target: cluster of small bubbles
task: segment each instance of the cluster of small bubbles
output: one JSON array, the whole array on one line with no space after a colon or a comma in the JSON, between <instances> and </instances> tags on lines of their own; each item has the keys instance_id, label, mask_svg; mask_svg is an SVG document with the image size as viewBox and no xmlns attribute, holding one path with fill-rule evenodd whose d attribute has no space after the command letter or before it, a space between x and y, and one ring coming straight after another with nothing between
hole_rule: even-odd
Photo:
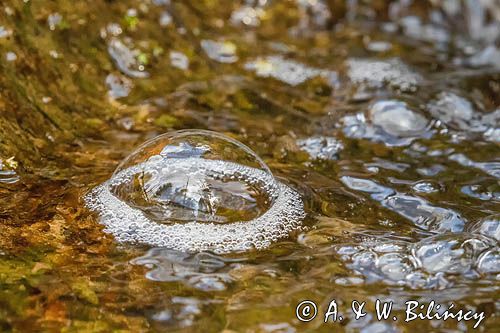
<instances>
[{"instance_id":1,"label":"cluster of small bubbles","mask_svg":"<svg viewBox=\"0 0 500 333\"><path fill-rule=\"evenodd\" d=\"M343 118L344 132L347 136L354 138L364 138L384 143L389 146L401 146L408 145L417 138L429 138L432 134L429 128L429 122L425 117L410 109L405 102L394 100L383 100L375 103L367 110L366 114L348 115Z\"/></svg>"},{"instance_id":2,"label":"cluster of small bubbles","mask_svg":"<svg viewBox=\"0 0 500 333\"><path fill-rule=\"evenodd\" d=\"M335 85L337 78L337 73L332 71L310 67L295 61L286 59L278 55L261 58L257 58L256 60L249 62L244 65L244 68L255 72L257 76L266 78L271 77L278 80L293 86L301 84L312 78L320 76L326 79L331 86Z\"/></svg>"},{"instance_id":3,"label":"cluster of small bubbles","mask_svg":"<svg viewBox=\"0 0 500 333\"><path fill-rule=\"evenodd\" d=\"M106 231L114 235L118 241L140 243L189 252L210 251L222 253L266 248L273 242L286 236L300 226L304 213L302 200L296 192L287 186L276 181L263 161L247 147L232 139L217 133L205 131L179 131L162 135L147 142L122 162L111 179L94 189L86 197L88 207L98 213Z\"/></svg>"},{"instance_id":4,"label":"cluster of small bubbles","mask_svg":"<svg viewBox=\"0 0 500 333\"><path fill-rule=\"evenodd\" d=\"M497 243L494 239L479 234L465 233L445 233L427 237L415 243L397 239L391 236L376 236L365 238L355 244L345 244L336 247L336 252L349 268L361 275L366 282L382 281L388 284L405 285L413 289L443 289L451 286L459 279L475 279L480 275L489 276L494 279L496 274L500 272L500 251ZM347 281L340 280L339 284L351 284Z\"/></svg>"},{"instance_id":5,"label":"cluster of small bubbles","mask_svg":"<svg viewBox=\"0 0 500 333\"><path fill-rule=\"evenodd\" d=\"M313 159L334 160L338 158L338 154L343 148L343 144L337 139L333 137L315 136L304 139L297 140L297 145L303 150L307 152Z\"/></svg>"},{"instance_id":6,"label":"cluster of small bubbles","mask_svg":"<svg viewBox=\"0 0 500 333\"><path fill-rule=\"evenodd\" d=\"M396 58L384 60L385 61L366 59L351 59L347 61L347 74L352 83L362 85L366 85L368 88L379 89L386 85L392 88L398 89L402 91L409 92L415 91L422 80L422 77L408 68L409 67Z\"/></svg>"},{"instance_id":7,"label":"cluster of small bubbles","mask_svg":"<svg viewBox=\"0 0 500 333\"><path fill-rule=\"evenodd\" d=\"M138 50L129 48L123 41L117 38L113 37L108 43L108 52L111 57L115 63L118 69L123 73L133 78L144 78L149 77L149 73L145 70L144 65L137 59L141 52Z\"/></svg>"},{"instance_id":8,"label":"cluster of small bubbles","mask_svg":"<svg viewBox=\"0 0 500 333\"><path fill-rule=\"evenodd\" d=\"M496 244L489 238L464 233L460 234L450 234L446 233L426 238L413 246L412 252L413 256L417 259L420 267L427 272L432 273L442 272L453 274L465 274L471 270L480 253Z\"/></svg>"},{"instance_id":9,"label":"cluster of small bubbles","mask_svg":"<svg viewBox=\"0 0 500 333\"><path fill-rule=\"evenodd\" d=\"M405 242L396 240L391 244L386 244L376 239L366 239L360 246L353 248L357 251L352 253L342 259L350 261L348 266L359 273L364 275L367 281L383 280L391 284L398 283L408 275L414 272L416 267L414 262L409 257L405 256L404 250L406 250L408 246Z\"/></svg>"},{"instance_id":10,"label":"cluster of small bubbles","mask_svg":"<svg viewBox=\"0 0 500 333\"><path fill-rule=\"evenodd\" d=\"M238 61L238 57L236 53L236 46L233 42L226 41L201 40L201 46L209 58L218 62L223 63L233 63Z\"/></svg>"}]
</instances>

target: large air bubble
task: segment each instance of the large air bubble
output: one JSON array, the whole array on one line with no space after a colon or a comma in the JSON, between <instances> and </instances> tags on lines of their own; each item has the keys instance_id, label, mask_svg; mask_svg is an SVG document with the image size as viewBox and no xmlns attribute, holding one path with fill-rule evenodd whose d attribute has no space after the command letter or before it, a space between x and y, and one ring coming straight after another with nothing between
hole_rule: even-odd
<instances>
[{"instance_id":1,"label":"large air bubble","mask_svg":"<svg viewBox=\"0 0 500 333\"><path fill-rule=\"evenodd\" d=\"M106 226L106 231L114 235L118 241L141 243L184 251L194 252L208 250L220 253L267 247L270 243L288 235L290 231L298 227L304 214L302 201L297 193L285 185L276 181L269 169L261 159L247 147L235 140L214 132L195 130L186 130L161 135L143 144L120 164L111 178L87 195L87 206L99 214L101 223Z\"/></svg>"}]
</instances>

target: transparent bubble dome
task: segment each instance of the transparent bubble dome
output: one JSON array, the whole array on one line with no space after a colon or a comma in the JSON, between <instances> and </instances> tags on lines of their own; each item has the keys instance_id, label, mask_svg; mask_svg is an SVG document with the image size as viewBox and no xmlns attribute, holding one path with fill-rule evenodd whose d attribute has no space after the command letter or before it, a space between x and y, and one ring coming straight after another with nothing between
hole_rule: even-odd
<instances>
[{"instance_id":1,"label":"transparent bubble dome","mask_svg":"<svg viewBox=\"0 0 500 333\"><path fill-rule=\"evenodd\" d=\"M118 167L111 178L90 192L86 197L87 206L99 214L101 223L106 226L106 231L114 235L118 241L141 243L192 252L209 250L219 253L265 248L272 242L288 235L290 231L297 228L304 216L303 204L299 195L292 189L276 180L264 162L248 147L233 139L215 132L196 130L184 130L161 135L145 143L128 156Z\"/></svg>"}]
</instances>

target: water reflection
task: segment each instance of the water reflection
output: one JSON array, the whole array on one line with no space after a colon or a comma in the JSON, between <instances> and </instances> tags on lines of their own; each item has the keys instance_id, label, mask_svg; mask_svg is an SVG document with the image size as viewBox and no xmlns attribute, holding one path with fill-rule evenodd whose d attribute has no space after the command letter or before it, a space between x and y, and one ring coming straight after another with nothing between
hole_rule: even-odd
<instances>
[{"instance_id":1,"label":"water reflection","mask_svg":"<svg viewBox=\"0 0 500 333\"><path fill-rule=\"evenodd\" d=\"M367 179L361 179L348 176L342 176L341 180L348 188L362 192L369 193L372 198L380 203L384 207L389 209L411 221L417 226L426 230L437 231L441 232L446 231L458 232L463 230L465 223L464 219L455 211L448 209L434 206L425 200L421 198L397 192L389 188Z\"/></svg>"},{"instance_id":2,"label":"water reflection","mask_svg":"<svg viewBox=\"0 0 500 333\"><path fill-rule=\"evenodd\" d=\"M269 1L263 0L207 1L137 0L80 2L4 0L0 6L0 227L1 331L114 331L293 332L331 330L342 332L468 331L464 322L379 322L370 314L359 321L347 316L343 325L300 324L294 317L293 306L306 297L327 304L333 297L347 304L353 299L366 299L371 307L376 298L403 302L411 298L424 302L434 299L469 309L485 310L488 317L481 330L498 331L500 265L498 209L499 193L499 66L500 10L496 1L343 1L325 0ZM278 180L299 190L307 215L302 226L266 233L252 227L239 234L226 229L233 250L248 237L264 249L257 251L248 246L244 262L209 252L182 253L164 248L146 248L116 242L79 201L84 192L110 178L113 168L139 144L162 133L185 128L204 128L226 134L254 148ZM157 204L198 208L200 218L215 206L227 219L234 203L253 213L258 204L244 187L226 183L224 204L209 206L221 183L208 183L211 191L202 191L204 175L192 178L199 187L182 200L186 175L178 171L174 191L163 183L162 168L151 170L146 196ZM223 235L206 223L207 227L164 231L155 227L143 229L144 215L128 215L130 205L114 206L108 227L124 239L146 240L155 245L178 244L188 233L205 250ZM140 189L131 201L144 207ZM296 217L292 204L283 210Z\"/></svg>"},{"instance_id":3,"label":"water reflection","mask_svg":"<svg viewBox=\"0 0 500 333\"><path fill-rule=\"evenodd\" d=\"M216 291L224 290L233 280L228 273L231 263L238 262L238 260L233 260L218 256L214 254L202 252L194 254L190 254L173 250L162 248L153 248L144 255L133 260L132 263L136 265L144 265L151 270L145 275L150 280L162 282L182 282L194 288L206 291Z\"/></svg>"}]
</instances>

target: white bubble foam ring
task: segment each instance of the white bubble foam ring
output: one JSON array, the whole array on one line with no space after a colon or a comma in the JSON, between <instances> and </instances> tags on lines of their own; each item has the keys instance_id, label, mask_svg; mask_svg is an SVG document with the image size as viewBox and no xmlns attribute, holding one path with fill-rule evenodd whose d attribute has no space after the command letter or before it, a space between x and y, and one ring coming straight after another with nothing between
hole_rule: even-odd
<instances>
[{"instance_id":1,"label":"white bubble foam ring","mask_svg":"<svg viewBox=\"0 0 500 333\"><path fill-rule=\"evenodd\" d=\"M187 252L211 251L218 253L238 252L253 249L262 249L268 247L272 242L289 235L290 232L299 227L305 215L302 201L298 193L286 185L275 180L271 174L259 169L227 161L206 159L199 157L165 159L153 158L115 173L112 178L92 190L86 197L86 203L89 209L98 213L100 221L105 227L104 231L110 233L120 242L128 242L146 244L152 246L164 247ZM186 168L190 171L195 165L199 172L204 172L213 178L220 178L227 177L244 181L249 184L258 184L265 187L262 192L267 193L272 204L263 214L249 221L238 221L224 224L209 222L190 221L182 223L163 224L155 222L139 209L132 207L113 194L112 188L131 180L133 176L146 170L158 167L158 163L162 163L163 170L170 168Z\"/></svg>"}]
</instances>

